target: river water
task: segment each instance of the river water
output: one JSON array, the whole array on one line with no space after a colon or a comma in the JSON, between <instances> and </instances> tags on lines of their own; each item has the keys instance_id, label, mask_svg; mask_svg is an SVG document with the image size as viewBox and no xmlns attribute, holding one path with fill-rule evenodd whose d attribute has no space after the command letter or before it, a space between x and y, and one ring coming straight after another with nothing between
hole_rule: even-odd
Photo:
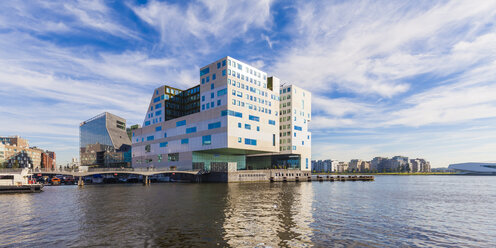
<instances>
[{"instance_id":1,"label":"river water","mask_svg":"<svg viewBox=\"0 0 496 248\"><path fill-rule=\"evenodd\" d=\"M286 183L237 183L227 184L213 183L195 184L165 183L143 186L139 184L113 185L59 186L45 187L44 192L37 194L0 195L0 247L165 247L308 247L364 247L494 247L496 243L496 177L484 176L376 176L375 182L316 182Z\"/></svg>"}]
</instances>

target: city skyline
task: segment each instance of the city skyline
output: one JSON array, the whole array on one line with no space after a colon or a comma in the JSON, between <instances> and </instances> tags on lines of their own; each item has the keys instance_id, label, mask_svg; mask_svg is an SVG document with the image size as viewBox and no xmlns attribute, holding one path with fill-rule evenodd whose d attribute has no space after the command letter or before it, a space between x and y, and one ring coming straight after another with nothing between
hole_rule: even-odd
<instances>
[{"instance_id":1,"label":"city skyline","mask_svg":"<svg viewBox=\"0 0 496 248\"><path fill-rule=\"evenodd\" d=\"M280 77L282 81L307 89L312 93L312 120L310 127L313 137L312 160L332 158L343 161L400 155L427 158L434 167L446 167L450 163L495 160L496 140L496 81L496 38L495 32L496 2L480 1L475 5L468 2L363 2L359 1L327 3L309 2L288 4L280 1L268 1L235 3L227 1L178 3L152 1L140 4L129 1L110 3L100 1L80 2L54 2L47 3L2 2L0 10L0 97L0 136L18 135L29 140L31 145L43 147L57 153L57 162L62 165L79 155L79 123L103 112L111 112L126 119L128 125L142 124L152 90L165 84L183 89L199 85L199 68L225 56L231 56Z\"/></svg>"}]
</instances>

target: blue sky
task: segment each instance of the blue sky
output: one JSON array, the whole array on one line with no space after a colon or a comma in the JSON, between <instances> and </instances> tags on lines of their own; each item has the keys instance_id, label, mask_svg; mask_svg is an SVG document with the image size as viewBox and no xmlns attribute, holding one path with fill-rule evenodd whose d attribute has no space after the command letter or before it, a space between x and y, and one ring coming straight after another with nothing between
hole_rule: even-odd
<instances>
[{"instance_id":1,"label":"blue sky","mask_svg":"<svg viewBox=\"0 0 496 248\"><path fill-rule=\"evenodd\" d=\"M142 123L152 90L164 83L183 88L198 84L199 68L218 58L228 55L251 64L286 81L308 89L313 93L313 119L311 125L313 136L313 158L345 160L356 158L371 160L374 156L401 155L426 158L435 167L443 167L455 162L496 160L496 1L342 1L215 1L43 1L0 1L0 135L20 135L30 140L30 144L56 151L59 165L65 163L78 153L78 123L107 110L125 118L129 124Z\"/></svg>"}]
</instances>

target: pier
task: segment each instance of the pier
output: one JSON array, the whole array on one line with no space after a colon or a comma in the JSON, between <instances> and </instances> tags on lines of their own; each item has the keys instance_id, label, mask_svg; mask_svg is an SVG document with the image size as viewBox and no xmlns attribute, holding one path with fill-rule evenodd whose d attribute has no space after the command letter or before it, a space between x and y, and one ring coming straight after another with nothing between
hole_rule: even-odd
<instances>
[{"instance_id":1,"label":"pier","mask_svg":"<svg viewBox=\"0 0 496 248\"><path fill-rule=\"evenodd\" d=\"M354 175L346 176L322 176L318 175L316 176L305 176L303 177L295 176L270 177L270 182L292 182L309 181L307 182L314 181L322 182L327 181L332 181L330 182L339 181L343 182L346 181L374 181L374 176L352 176Z\"/></svg>"}]
</instances>

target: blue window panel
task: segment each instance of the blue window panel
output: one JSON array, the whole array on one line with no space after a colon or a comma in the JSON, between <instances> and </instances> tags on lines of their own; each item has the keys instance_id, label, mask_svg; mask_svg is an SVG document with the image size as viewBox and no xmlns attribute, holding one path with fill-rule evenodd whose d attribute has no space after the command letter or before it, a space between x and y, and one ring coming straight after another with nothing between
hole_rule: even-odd
<instances>
[{"instance_id":1,"label":"blue window panel","mask_svg":"<svg viewBox=\"0 0 496 248\"><path fill-rule=\"evenodd\" d=\"M206 78L206 82L209 82L210 81L210 77L208 75Z\"/></svg>"},{"instance_id":2,"label":"blue window panel","mask_svg":"<svg viewBox=\"0 0 496 248\"><path fill-rule=\"evenodd\" d=\"M212 80L215 80L216 79L216 75L215 72L212 76Z\"/></svg>"},{"instance_id":3,"label":"blue window panel","mask_svg":"<svg viewBox=\"0 0 496 248\"><path fill-rule=\"evenodd\" d=\"M221 122L216 122L208 124L208 128L209 130L211 129L220 128L221 126Z\"/></svg>"},{"instance_id":4,"label":"blue window panel","mask_svg":"<svg viewBox=\"0 0 496 248\"><path fill-rule=\"evenodd\" d=\"M205 110L205 104L202 104L202 110Z\"/></svg>"},{"instance_id":5,"label":"blue window panel","mask_svg":"<svg viewBox=\"0 0 496 248\"><path fill-rule=\"evenodd\" d=\"M195 127L189 127L191 128L187 128L186 131L187 134L192 133L193 133L197 132L197 128Z\"/></svg>"},{"instance_id":6,"label":"blue window panel","mask_svg":"<svg viewBox=\"0 0 496 248\"><path fill-rule=\"evenodd\" d=\"M157 126L155 129L155 131L161 131L162 129L162 127L161 126Z\"/></svg>"},{"instance_id":7,"label":"blue window panel","mask_svg":"<svg viewBox=\"0 0 496 248\"><path fill-rule=\"evenodd\" d=\"M211 145L211 135L205 135L207 136L202 136L202 145Z\"/></svg>"},{"instance_id":8,"label":"blue window panel","mask_svg":"<svg viewBox=\"0 0 496 248\"><path fill-rule=\"evenodd\" d=\"M205 78L202 78L201 83L204 84L205 82Z\"/></svg>"},{"instance_id":9,"label":"blue window panel","mask_svg":"<svg viewBox=\"0 0 496 248\"><path fill-rule=\"evenodd\" d=\"M238 69L241 70L242 70L242 66L239 62L238 64Z\"/></svg>"},{"instance_id":10,"label":"blue window panel","mask_svg":"<svg viewBox=\"0 0 496 248\"><path fill-rule=\"evenodd\" d=\"M202 101L205 101L205 96L202 96Z\"/></svg>"},{"instance_id":11,"label":"blue window panel","mask_svg":"<svg viewBox=\"0 0 496 248\"><path fill-rule=\"evenodd\" d=\"M210 108L210 104L207 103L206 106L207 110L208 109Z\"/></svg>"},{"instance_id":12,"label":"blue window panel","mask_svg":"<svg viewBox=\"0 0 496 248\"><path fill-rule=\"evenodd\" d=\"M251 145L256 146L257 144L257 140L253 139L251 139L245 138L245 144L247 145Z\"/></svg>"},{"instance_id":13,"label":"blue window panel","mask_svg":"<svg viewBox=\"0 0 496 248\"><path fill-rule=\"evenodd\" d=\"M245 124L245 129L251 130L251 125L249 124Z\"/></svg>"},{"instance_id":14,"label":"blue window panel","mask_svg":"<svg viewBox=\"0 0 496 248\"><path fill-rule=\"evenodd\" d=\"M268 121L270 125L275 125L275 120L270 120Z\"/></svg>"},{"instance_id":15,"label":"blue window panel","mask_svg":"<svg viewBox=\"0 0 496 248\"><path fill-rule=\"evenodd\" d=\"M215 96L214 92L211 93L211 98L214 98Z\"/></svg>"},{"instance_id":16,"label":"blue window panel","mask_svg":"<svg viewBox=\"0 0 496 248\"><path fill-rule=\"evenodd\" d=\"M188 144L189 143L189 139L185 138L187 139L181 139L181 144Z\"/></svg>"},{"instance_id":17,"label":"blue window panel","mask_svg":"<svg viewBox=\"0 0 496 248\"><path fill-rule=\"evenodd\" d=\"M154 97L154 103L155 103L161 100L161 98L160 97L156 97L155 99Z\"/></svg>"},{"instance_id":18,"label":"blue window panel","mask_svg":"<svg viewBox=\"0 0 496 248\"><path fill-rule=\"evenodd\" d=\"M150 108L150 111L153 111L154 107L152 105Z\"/></svg>"},{"instance_id":19,"label":"blue window panel","mask_svg":"<svg viewBox=\"0 0 496 248\"><path fill-rule=\"evenodd\" d=\"M138 137L136 140L137 144L139 141Z\"/></svg>"},{"instance_id":20,"label":"blue window panel","mask_svg":"<svg viewBox=\"0 0 496 248\"><path fill-rule=\"evenodd\" d=\"M145 124L145 126L149 126L150 125L150 121L146 121Z\"/></svg>"},{"instance_id":21,"label":"blue window panel","mask_svg":"<svg viewBox=\"0 0 496 248\"><path fill-rule=\"evenodd\" d=\"M205 68L204 69L200 71L200 76L202 76L208 74L210 72L209 67Z\"/></svg>"},{"instance_id":22,"label":"blue window panel","mask_svg":"<svg viewBox=\"0 0 496 248\"><path fill-rule=\"evenodd\" d=\"M221 100L219 100L221 99L217 100L217 106L220 106L221 104Z\"/></svg>"},{"instance_id":23,"label":"blue window panel","mask_svg":"<svg viewBox=\"0 0 496 248\"><path fill-rule=\"evenodd\" d=\"M226 60L224 60L223 59L222 64L223 67L226 66Z\"/></svg>"},{"instance_id":24,"label":"blue window panel","mask_svg":"<svg viewBox=\"0 0 496 248\"><path fill-rule=\"evenodd\" d=\"M155 109L161 108L163 106L161 105L163 104L159 103L155 105Z\"/></svg>"},{"instance_id":25,"label":"blue window panel","mask_svg":"<svg viewBox=\"0 0 496 248\"><path fill-rule=\"evenodd\" d=\"M238 112L230 110L224 110L221 112L221 116L225 116L228 115L236 117L242 118L242 113L240 112Z\"/></svg>"},{"instance_id":26,"label":"blue window panel","mask_svg":"<svg viewBox=\"0 0 496 248\"><path fill-rule=\"evenodd\" d=\"M296 146L292 146L292 149L295 150L296 150Z\"/></svg>"},{"instance_id":27,"label":"blue window panel","mask_svg":"<svg viewBox=\"0 0 496 248\"><path fill-rule=\"evenodd\" d=\"M257 116L249 115L249 120L256 121L258 122L259 121L259 117Z\"/></svg>"},{"instance_id":28,"label":"blue window panel","mask_svg":"<svg viewBox=\"0 0 496 248\"><path fill-rule=\"evenodd\" d=\"M238 128L241 128L242 126L242 124L240 123L238 123Z\"/></svg>"},{"instance_id":29,"label":"blue window panel","mask_svg":"<svg viewBox=\"0 0 496 248\"><path fill-rule=\"evenodd\" d=\"M214 102L211 102L210 104L211 108L214 108Z\"/></svg>"},{"instance_id":30,"label":"blue window panel","mask_svg":"<svg viewBox=\"0 0 496 248\"><path fill-rule=\"evenodd\" d=\"M240 136L238 139L238 143L242 143L242 138Z\"/></svg>"},{"instance_id":31,"label":"blue window panel","mask_svg":"<svg viewBox=\"0 0 496 248\"><path fill-rule=\"evenodd\" d=\"M158 89L157 91L156 89L156 95L160 94L159 93Z\"/></svg>"},{"instance_id":32,"label":"blue window panel","mask_svg":"<svg viewBox=\"0 0 496 248\"><path fill-rule=\"evenodd\" d=\"M155 116L157 116L161 115L161 112L163 111L160 110L155 112Z\"/></svg>"},{"instance_id":33,"label":"blue window panel","mask_svg":"<svg viewBox=\"0 0 496 248\"><path fill-rule=\"evenodd\" d=\"M160 147L167 147L168 143L169 142L161 142L160 145Z\"/></svg>"},{"instance_id":34,"label":"blue window panel","mask_svg":"<svg viewBox=\"0 0 496 248\"><path fill-rule=\"evenodd\" d=\"M227 88L217 91L217 95L218 97L223 95L227 94Z\"/></svg>"},{"instance_id":35,"label":"blue window panel","mask_svg":"<svg viewBox=\"0 0 496 248\"><path fill-rule=\"evenodd\" d=\"M214 83L211 84L211 89L214 89ZM215 74L214 73L214 75L215 75ZM213 77L213 79L214 79L214 78Z\"/></svg>"},{"instance_id":36,"label":"blue window panel","mask_svg":"<svg viewBox=\"0 0 496 248\"><path fill-rule=\"evenodd\" d=\"M294 126L294 129L298 131L302 131L302 127L298 126Z\"/></svg>"},{"instance_id":37,"label":"blue window panel","mask_svg":"<svg viewBox=\"0 0 496 248\"><path fill-rule=\"evenodd\" d=\"M226 76L226 70L224 70L226 69L222 70L222 76Z\"/></svg>"},{"instance_id":38,"label":"blue window panel","mask_svg":"<svg viewBox=\"0 0 496 248\"><path fill-rule=\"evenodd\" d=\"M217 68L219 69L221 67L221 63L219 61L217 64Z\"/></svg>"},{"instance_id":39,"label":"blue window panel","mask_svg":"<svg viewBox=\"0 0 496 248\"><path fill-rule=\"evenodd\" d=\"M296 133L292 133L294 134L294 137L296 137Z\"/></svg>"},{"instance_id":40,"label":"blue window panel","mask_svg":"<svg viewBox=\"0 0 496 248\"><path fill-rule=\"evenodd\" d=\"M306 159L306 169L308 169L309 164L309 160L307 157Z\"/></svg>"},{"instance_id":41,"label":"blue window panel","mask_svg":"<svg viewBox=\"0 0 496 248\"><path fill-rule=\"evenodd\" d=\"M302 141L302 145L304 145L304 141Z\"/></svg>"},{"instance_id":42,"label":"blue window panel","mask_svg":"<svg viewBox=\"0 0 496 248\"><path fill-rule=\"evenodd\" d=\"M168 137L167 136L167 133L164 133L164 138Z\"/></svg>"},{"instance_id":43,"label":"blue window panel","mask_svg":"<svg viewBox=\"0 0 496 248\"><path fill-rule=\"evenodd\" d=\"M257 131L260 131L260 126L257 126Z\"/></svg>"},{"instance_id":44,"label":"blue window panel","mask_svg":"<svg viewBox=\"0 0 496 248\"><path fill-rule=\"evenodd\" d=\"M153 141L154 140L154 136L147 136L147 141Z\"/></svg>"},{"instance_id":45,"label":"blue window panel","mask_svg":"<svg viewBox=\"0 0 496 248\"><path fill-rule=\"evenodd\" d=\"M186 125L186 120L184 120L176 122L176 127L178 127Z\"/></svg>"}]
</instances>

